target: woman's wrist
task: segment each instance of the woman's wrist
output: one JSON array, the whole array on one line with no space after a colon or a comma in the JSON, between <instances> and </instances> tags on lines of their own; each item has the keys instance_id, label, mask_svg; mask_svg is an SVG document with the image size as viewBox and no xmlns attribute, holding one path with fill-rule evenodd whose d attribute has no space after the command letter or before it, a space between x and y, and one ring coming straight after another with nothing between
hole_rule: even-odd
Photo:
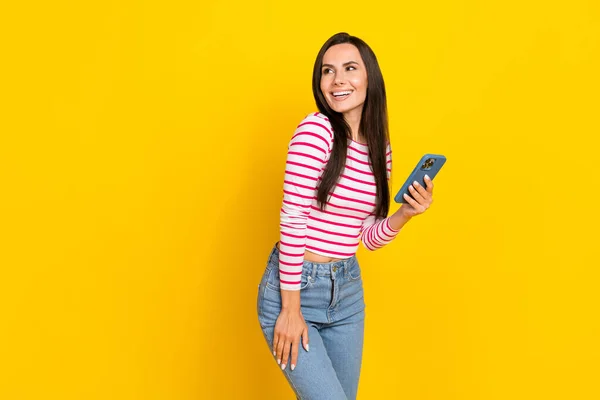
<instances>
[{"instance_id":1,"label":"woman's wrist","mask_svg":"<svg viewBox=\"0 0 600 400\"><path fill-rule=\"evenodd\" d=\"M403 207L400 207L389 219L389 224L392 229L398 231L402 229L402 228L412 217L405 214L404 210L403 212Z\"/></svg>"},{"instance_id":2,"label":"woman's wrist","mask_svg":"<svg viewBox=\"0 0 600 400\"><path fill-rule=\"evenodd\" d=\"M282 306L282 310L292 311L296 310L300 310L301 306L300 297L300 291L282 290L284 289L280 290L281 294Z\"/></svg>"}]
</instances>

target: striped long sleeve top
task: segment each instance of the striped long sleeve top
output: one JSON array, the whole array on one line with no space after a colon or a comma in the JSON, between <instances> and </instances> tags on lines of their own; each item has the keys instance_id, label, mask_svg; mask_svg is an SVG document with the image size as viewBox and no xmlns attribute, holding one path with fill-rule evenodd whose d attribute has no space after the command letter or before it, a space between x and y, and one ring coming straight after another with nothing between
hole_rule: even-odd
<instances>
[{"instance_id":1,"label":"striped long sleeve top","mask_svg":"<svg viewBox=\"0 0 600 400\"><path fill-rule=\"evenodd\" d=\"M356 253L360 240L369 251L379 248L394 240L399 231L391 228L389 218L376 218L374 214L376 203L376 190L375 179L370 167L367 146L349 139L348 149L345 167L337 184L334 188L323 212L320 211L316 200L317 188L333 147L333 130L326 116L317 112L310 114L302 120L296 129L288 147L283 189L283 203L280 212L279 270L280 274L280 287L284 290L300 290L301 276L305 250L332 258L350 258ZM387 176L389 181L391 170L391 148L388 142L386 157Z\"/></svg>"}]
</instances>

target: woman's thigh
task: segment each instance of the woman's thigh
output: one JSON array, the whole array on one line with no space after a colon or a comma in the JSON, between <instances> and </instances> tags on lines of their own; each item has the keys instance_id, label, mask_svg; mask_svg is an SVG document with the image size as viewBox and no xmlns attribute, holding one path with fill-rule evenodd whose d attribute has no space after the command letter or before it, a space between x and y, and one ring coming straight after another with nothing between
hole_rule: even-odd
<instances>
[{"instance_id":1,"label":"woman's thigh","mask_svg":"<svg viewBox=\"0 0 600 400\"><path fill-rule=\"evenodd\" d=\"M345 319L332 324L321 327L320 332L320 337L326 350L337 377L345 393L347 398L352 400L356 399L361 369L363 351L365 310L363 310Z\"/></svg>"},{"instance_id":2,"label":"woman's thigh","mask_svg":"<svg viewBox=\"0 0 600 400\"><path fill-rule=\"evenodd\" d=\"M325 347L318 328L319 324L313 321L305 315L315 311L315 304L321 296L313 291L312 296L305 296L304 305L300 306L309 330L308 336L310 345L309 352L305 350L300 342L298 349L297 364L292 372L290 367L291 361L291 354L286 369L282 371L298 398L305 400L318 400L322 399L343 400L347 399L344 389L337 377L336 371ZM281 310L281 294L274 286L277 265L269 265L258 288L257 308L259 323L270 353L276 363L276 358L273 354L273 341L275 324ZM301 292L304 296L307 290L320 290L313 286L307 276L301 280L303 286Z\"/></svg>"},{"instance_id":3,"label":"woman's thigh","mask_svg":"<svg viewBox=\"0 0 600 400\"><path fill-rule=\"evenodd\" d=\"M345 266L345 272L336 278L333 305L330 309L331 321L320 328L320 334L333 366L348 399L356 399L362 361L364 336L365 308L363 285L360 266L357 260L353 258Z\"/></svg>"},{"instance_id":4,"label":"woman's thigh","mask_svg":"<svg viewBox=\"0 0 600 400\"><path fill-rule=\"evenodd\" d=\"M288 364L282 371L298 398L304 400L320 400L324 399L337 400L347 400L346 394L337 376L336 372L324 346L323 342L318 330L314 325L308 323L310 343L310 350L307 352L300 343L298 350L297 364L293 372ZM275 358L272 354L274 326L267 326L262 328L263 333L271 355L275 361Z\"/></svg>"}]
</instances>

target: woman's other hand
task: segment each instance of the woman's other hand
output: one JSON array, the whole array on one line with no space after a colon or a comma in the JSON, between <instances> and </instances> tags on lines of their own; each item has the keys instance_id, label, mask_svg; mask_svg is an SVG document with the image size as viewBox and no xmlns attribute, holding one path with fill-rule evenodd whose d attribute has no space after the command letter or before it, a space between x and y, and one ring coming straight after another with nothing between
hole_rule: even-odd
<instances>
[{"instance_id":1,"label":"woman's other hand","mask_svg":"<svg viewBox=\"0 0 600 400\"><path fill-rule=\"evenodd\" d=\"M291 368L293 371L297 363L298 348L302 338L304 348L308 351L308 328L300 309L289 309L283 308L280 313L275 324L273 344L273 351L283 371L287 365L291 350Z\"/></svg>"},{"instance_id":2,"label":"woman's other hand","mask_svg":"<svg viewBox=\"0 0 600 400\"><path fill-rule=\"evenodd\" d=\"M404 194L404 199L409 203L404 203L399 210L407 217L409 218L424 212L430 207L433 201L432 195L433 189L433 182L426 174L424 179L427 186L426 189L416 181L409 186L409 191L411 196Z\"/></svg>"}]
</instances>

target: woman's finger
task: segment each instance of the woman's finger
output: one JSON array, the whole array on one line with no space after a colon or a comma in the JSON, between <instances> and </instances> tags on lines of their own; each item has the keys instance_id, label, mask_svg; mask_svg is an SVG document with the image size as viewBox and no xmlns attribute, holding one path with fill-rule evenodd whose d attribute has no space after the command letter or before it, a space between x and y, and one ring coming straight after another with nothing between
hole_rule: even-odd
<instances>
[{"instance_id":1,"label":"woman's finger","mask_svg":"<svg viewBox=\"0 0 600 400\"><path fill-rule=\"evenodd\" d=\"M404 193L403 196L408 203L409 204L415 209L420 206L419 205L411 196L406 193Z\"/></svg>"},{"instance_id":2,"label":"woman's finger","mask_svg":"<svg viewBox=\"0 0 600 400\"><path fill-rule=\"evenodd\" d=\"M303 344L303 346L308 353L309 350L309 344L308 329L306 326L302 334Z\"/></svg>"},{"instance_id":3,"label":"woman's finger","mask_svg":"<svg viewBox=\"0 0 600 400\"><path fill-rule=\"evenodd\" d=\"M432 193L433 187L428 185L428 190L425 190L425 188L417 182L414 183L417 188L418 193L422 196L422 199L415 197L417 201L427 209L433 201L432 197Z\"/></svg>"},{"instance_id":4,"label":"woman's finger","mask_svg":"<svg viewBox=\"0 0 600 400\"><path fill-rule=\"evenodd\" d=\"M423 196L418 190L413 187L413 185L409 185L409 190L412 195L413 199L414 199L420 204L426 203L425 202L425 200ZM422 187L421 188L423 191Z\"/></svg>"},{"instance_id":5,"label":"woman's finger","mask_svg":"<svg viewBox=\"0 0 600 400\"><path fill-rule=\"evenodd\" d=\"M277 347L279 339L279 335L275 332L274 331L273 346L272 351L273 349L273 355L276 356L277 354Z\"/></svg>"},{"instance_id":6,"label":"woman's finger","mask_svg":"<svg viewBox=\"0 0 600 400\"><path fill-rule=\"evenodd\" d=\"M433 182L428 175L425 175L425 182L427 187L426 188L427 192L428 192L431 194L433 190Z\"/></svg>"},{"instance_id":7,"label":"woman's finger","mask_svg":"<svg viewBox=\"0 0 600 400\"><path fill-rule=\"evenodd\" d=\"M297 363L298 349L300 340L297 337L291 344L291 362L290 367L292 371L294 370Z\"/></svg>"},{"instance_id":8,"label":"woman's finger","mask_svg":"<svg viewBox=\"0 0 600 400\"><path fill-rule=\"evenodd\" d=\"M278 343L276 349L276 353L277 363L280 364L283 357L284 349L284 343L285 339L284 338L282 334L278 335L279 338Z\"/></svg>"},{"instance_id":9,"label":"woman's finger","mask_svg":"<svg viewBox=\"0 0 600 400\"><path fill-rule=\"evenodd\" d=\"M413 208L416 212L418 214L422 212L423 212L423 207L417 202L413 199L407 194L405 193L403 196Z\"/></svg>"},{"instance_id":10,"label":"woman's finger","mask_svg":"<svg viewBox=\"0 0 600 400\"><path fill-rule=\"evenodd\" d=\"M423 198L427 198L429 195L429 194L423 186L416 181L414 182L414 186L417 191Z\"/></svg>"},{"instance_id":11,"label":"woman's finger","mask_svg":"<svg viewBox=\"0 0 600 400\"><path fill-rule=\"evenodd\" d=\"M292 342L286 336L283 347L283 352L281 364L281 369L284 370L288 362L290 351L291 344Z\"/></svg>"}]
</instances>

